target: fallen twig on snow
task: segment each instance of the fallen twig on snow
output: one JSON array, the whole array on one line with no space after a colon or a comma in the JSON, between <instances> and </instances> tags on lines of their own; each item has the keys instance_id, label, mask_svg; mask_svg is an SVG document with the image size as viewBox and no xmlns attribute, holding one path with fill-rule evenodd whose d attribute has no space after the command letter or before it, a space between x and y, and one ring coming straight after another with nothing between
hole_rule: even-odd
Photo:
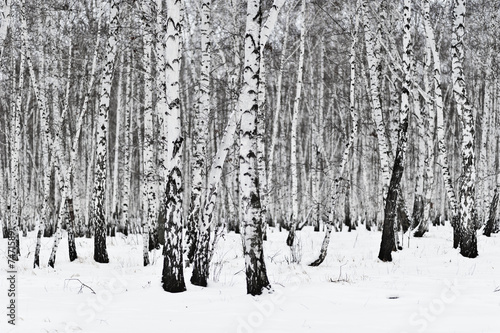
<instances>
[{"instance_id":1,"label":"fallen twig on snow","mask_svg":"<svg viewBox=\"0 0 500 333\"><path fill-rule=\"evenodd\" d=\"M65 290L69 282L66 282L67 281L72 281L72 280L80 282L81 285L78 293L82 293L84 287L88 288L93 294L97 294L96 293L92 288L85 284L80 280L78 279L73 278L69 279L65 279L65 286Z\"/></svg>"}]
</instances>

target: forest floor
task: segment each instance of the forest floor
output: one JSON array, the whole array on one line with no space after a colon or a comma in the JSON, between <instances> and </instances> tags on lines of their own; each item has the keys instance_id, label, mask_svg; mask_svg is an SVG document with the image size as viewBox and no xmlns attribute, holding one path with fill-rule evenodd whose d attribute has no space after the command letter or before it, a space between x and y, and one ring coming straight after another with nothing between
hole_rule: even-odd
<instances>
[{"instance_id":1,"label":"forest floor","mask_svg":"<svg viewBox=\"0 0 500 333\"><path fill-rule=\"evenodd\" d=\"M108 238L109 264L98 264L92 259L93 244L90 239L78 238L76 242L79 258L69 263L66 238L61 242L54 270L46 265L53 239L43 238L41 257L42 269L32 269L35 234L21 240L22 256L17 269L17 324L14 328L6 323L8 281L5 277L7 239L0 239L2 277L0 281L1 327L0 332L36 333L41 332L131 332L218 332L341 332L430 332L499 333L500 327L500 234L490 237L478 236L479 257L472 259L463 258L452 246L452 231L450 227L433 227L422 239L405 239L403 250L393 254L393 263L383 263L377 259L381 233L366 231L362 225L358 231L333 233L327 258L320 267L309 267L319 250L323 235L306 228L298 233L302 256L302 264L289 264L290 252L285 243L287 233L270 229L265 246L265 256L268 273L274 292L258 297L247 296L240 235L229 233L219 242L211 267L211 281L206 289L189 284L191 268L184 269L187 291L179 294L165 293L161 286L162 255L159 251L153 254L154 265L142 268L142 237L136 235ZM93 289L94 293L75 279Z\"/></svg>"}]
</instances>

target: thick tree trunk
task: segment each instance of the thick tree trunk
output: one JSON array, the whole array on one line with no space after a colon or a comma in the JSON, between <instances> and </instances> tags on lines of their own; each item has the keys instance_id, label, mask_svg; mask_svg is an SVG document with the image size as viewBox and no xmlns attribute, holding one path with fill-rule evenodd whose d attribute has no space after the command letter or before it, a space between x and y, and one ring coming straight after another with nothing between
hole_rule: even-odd
<instances>
[{"instance_id":1,"label":"thick tree trunk","mask_svg":"<svg viewBox=\"0 0 500 333\"><path fill-rule=\"evenodd\" d=\"M475 149L475 134L473 112L472 107L469 102L463 67L465 56L465 50L463 42L465 31L466 0L455 0L454 3L452 41L452 70L453 94L456 101L457 112L461 120L463 126L461 151L462 155L462 178L460 190L460 253L464 256L470 258L477 257L476 212L475 192L476 172L474 147Z\"/></svg>"},{"instance_id":2,"label":"thick tree trunk","mask_svg":"<svg viewBox=\"0 0 500 333\"><path fill-rule=\"evenodd\" d=\"M243 77L240 138L240 199L242 216L241 225L243 232L243 242L247 287L247 294L258 295L270 286L265 267L262 236L263 223L261 219L261 208L258 183L258 174L255 168L256 162L256 151L257 139L255 135L257 125L256 118L258 107L258 99L260 50L260 29L262 17L260 0L248 0L247 11L245 41L245 64Z\"/></svg>"},{"instance_id":3,"label":"thick tree trunk","mask_svg":"<svg viewBox=\"0 0 500 333\"><path fill-rule=\"evenodd\" d=\"M108 118L110 102L110 96L112 80L117 49L117 35L119 27L119 4L117 0L112 0L111 4L110 25L110 34L108 38L106 49L106 61L102 75L101 86L99 101L99 112L96 124L97 128L96 132L97 138L97 142L95 163L94 184L91 219L94 226L94 261L101 263L109 263L106 244L106 206L105 202L107 171L107 154Z\"/></svg>"},{"instance_id":4,"label":"thick tree trunk","mask_svg":"<svg viewBox=\"0 0 500 333\"><path fill-rule=\"evenodd\" d=\"M163 120L164 131L166 135L166 175L165 194L163 204L163 211L165 215L165 233L166 241L163 254L164 258L162 276L162 285L164 290L168 292L182 292L186 290L183 272L183 251L182 247L183 207L182 201L184 181L182 173L182 158L183 140L181 133L180 96L179 92L180 60L181 16L182 0L167 0L168 15L165 40L166 50L165 61L166 65L165 76L166 90L165 94L168 108L165 113L159 115Z\"/></svg>"},{"instance_id":5,"label":"thick tree trunk","mask_svg":"<svg viewBox=\"0 0 500 333\"><path fill-rule=\"evenodd\" d=\"M191 283L195 285L206 286L209 272L209 266L208 257L211 227L203 225L203 215L201 210L202 204L202 189L206 187L207 183L206 165L207 157L206 149L208 137L210 103L211 91L210 87L211 53L210 41L211 35L211 0L204 0L201 5L201 43L202 53L200 77L199 96L198 108L195 114L195 123L194 136L195 148L193 152L192 179L190 210L188 221L188 238L190 247L188 258L190 261L194 261Z\"/></svg>"},{"instance_id":6,"label":"thick tree trunk","mask_svg":"<svg viewBox=\"0 0 500 333\"><path fill-rule=\"evenodd\" d=\"M395 222L397 210L398 198L400 183L403 173L407 142L408 116L410 109L410 96L411 78L410 76L412 65L413 46L411 38L411 0L404 0L403 18L404 22L403 47L403 66L404 78L402 86L400 117L400 124L398 136L398 143L396 151L395 160L384 210L384 220L381 245L378 258L383 261L392 261L392 251L396 250L395 233Z\"/></svg>"}]
</instances>

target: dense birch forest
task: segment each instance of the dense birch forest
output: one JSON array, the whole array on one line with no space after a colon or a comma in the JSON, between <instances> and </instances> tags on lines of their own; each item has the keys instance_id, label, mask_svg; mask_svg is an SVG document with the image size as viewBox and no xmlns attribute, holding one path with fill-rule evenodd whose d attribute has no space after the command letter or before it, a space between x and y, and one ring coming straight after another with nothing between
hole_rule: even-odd
<instances>
[{"instance_id":1,"label":"dense birch forest","mask_svg":"<svg viewBox=\"0 0 500 333\"><path fill-rule=\"evenodd\" d=\"M500 2L481 0L398 0L144 0L77 0L21 1L3 0L0 6L0 215L3 238L15 237L17 246L14 258L29 256L34 268L56 267L61 256L78 259L78 238L93 239L93 260L106 265L115 259L107 252L107 241L117 236L141 236L143 266L152 265L152 252L162 251L162 288L170 293L186 291L186 281L198 286L210 285L210 267L216 243L228 233L241 234L248 294L257 295L272 287L266 272L265 245L269 228L288 234L282 248L290 253L290 263L301 263L302 250L296 236L308 225L325 237L311 266L321 265L337 232L361 228L382 233L378 259L391 262L394 251L404 251L406 239L424 237L431 227L451 223L453 241L441 246L458 248L462 257L478 257L478 234L489 236L498 232L500 95L498 46ZM52 238L50 258L41 256L42 239ZM31 238L37 238L33 252L23 253L21 244ZM62 238L67 238L68 248L58 248ZM191 276L184 276L184 267L192 267Z\"/></svg>"}]
</instances>

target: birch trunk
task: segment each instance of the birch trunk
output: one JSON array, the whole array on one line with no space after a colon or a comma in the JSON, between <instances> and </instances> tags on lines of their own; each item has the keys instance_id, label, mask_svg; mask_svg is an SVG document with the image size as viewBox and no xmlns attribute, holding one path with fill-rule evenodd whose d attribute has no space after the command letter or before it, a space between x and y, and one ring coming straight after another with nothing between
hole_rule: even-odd
<instances>
[{"instance_id":1,"label":"birch trunk","mask_svg":"<svg viewBox=\"0 0 500 333\"><path fill-rule=\"evenodd\" d=\"M458 204L453 186L453 183L449 167L445 136L444 117L443 110L444 108L443 95L441 83L441 64L438 50L437 49L434 35L434 31L429 20L424 19L426 34L431 46L434 64L433 71L434 88L436 112L436 127L438 142L438 153L445 187L452 214L452 224L455 225L458 218ZM455 231L454 244L454 248L458 247L458 235ZM428 0L424 0L424 6L429 6Z\"/></svg>"},{"instance_id":2,"label":"birch trunk","mask_svg":"<svg viewBox=\"0 0 500 333\"><path fill-rule=\"evenodd\" d=\"M295 97L293 106L291 132L291 143L290 141L291 153L290 161L291 167L291 196L292 214L290 222L290 229L286 244L291 248L292 256L292 262L297 262L301 260L294 255L293 255L297 250L297 242L294 241L297 224L299 223L299 205L298 194L299 170L297 152L297 137L298 121L300 109L301 93L302 89L303 73L305 50L305 28L306 0L301 0L301 28L299 52L299 60L297 68L297 76Z\"/></svg>"},{"instance_id":3,"label":"birch trunk","mask_svg":"<svg viewBox=\"0 0 500 333\"><path fill-rule=\"evenodd\" d=\"M50 193L51 172L49 162L49 143L51 142L50 133L48 122L48 113L45 96L39 86L35 73L33 64L31 58L31 54L28 49L28 36L26 18L22 16L22 21L21 28L23 49L26 50L26 59L29 69L30 77L37 101L38 107L40 111L40 123L42 138L42 157L44 169L44 183L43 181L44 191L43 200L39 231L37 235L37 245L35 250L34 267L39 266L39 253L41 246L41 239L46 223L46 219L48 214Z\"/></svg>"},{"instance_id":4,"label":"birch trunk","mask_svg":"<svg viewBox=\"0 0 500 333\"><path fill-rule=\"evenodd\" d=\"M152 32L150 22L151 9L146 1L143 6L145 16L143 20L144 33L143 38L144 47L142 60L144 71L144 128L143 165L144 173L141 180L142 203L143 239L143 265L147 267L150 263L149 258L149 249L150 235L154 234L153 224L155 219L156 206L155 208L156 196L154 175L155 171L154 150L154 145L153 138L154 134L153 125L153 88L154 80L152 55L153 45Z\"/></svg>"},{"instance_id":5,"label":"birch trunk","mask_svg":"<svg viewBox=\"0 0 500 333\"><path fill-rule=\"evenodd\" d=\"M124 103L122 106L125 112L124 119L124 125L123 170L123 183L122 192L121 215L121 220L124 227L124 234L128 235L130 223L129 220L130 192L131 179L132 161L130 153L130 146L132 133L130 129L131 119L131 108L130 104L132 99L131 84L132 79L131 64L133 60L131 55L127 67L127 75L125 93Z\"/></svg>"},{"instance_id":6,"label":"birch trunk","mask_svg":"<svg viewBox=\"0 0 500 333\"><path fill-rule=\"evenodd\" d=\"M416 227L414 237L422 237L428 230L429 223L431 218L430 213L432 205L432 195L434 184L434 167L435 163L434 144L434 137L436 117L436 113L434 108L435 104L431 98L433 89L431 79L428 74L433 71L432 65L433 49L432 49L434 41L433 36L433 30L431 34L427 33L432 28L430 22L430 8L428 0L423 0L423 7L424 25L426 33L426 49L425 62L424 83L426 92L429 97L426 100L425 111L426 109L427 126L425 132L426 151L424 181L424 194L425 198L424 203L424 209L422 221Z\"/></svg>"},{"instance_id":7,"label":"birch trunk","mask_svg":"<svg viewBox=\"0 0 500 333\"><path fill-rule=\"evenodd\" d=\"M123 93L122 89L123 83L123 73L124 55L123 51L120 56L120 69L118 81L118 86L116 114L115 140L114 145L113 177L112 184L112 193L110 209L108 213L108 217L111 218L111 236L115 236L116 228L116 224L118 211L119 195L118 197L119 189L119 151L121 127L121 117L122 109L120 105L123 97Z\"/></svg>"},{"instance_id":8,"label":"birch trunk","mask_svg":"<svg viewBox=\"0 0 500 333\"><path fill-rule=\"evenodd\" d=\"M73 196L71 184L71 166L67 161L63 151L63 143L62 132L63 134L62 122L68 111L69 105L69 98L71 74L72 69L71 64L72 47L70 43L69 52L69 59L66 89L64 104L62 112L59 111L59 98L57 84L53 88L53 113L54 133L53 144L55 155L58 161L55 165L59 183L61 196L61 205L60 211L56 225L56 233L48 265L54 268L56 255L60 241L62 237L61 225L61 221L65 216L67 220L68 241L70 261L74 261L77 257L76 247L74 235L74 223Z\"/></svg>"},{"instance_id":9,"label":"birch trunk","mask_svg":"<svg viewBox=\"0 0 500 333\"><path fill-rule=\"evenodd\" d=\"M182 168L182 156L183 140L181 133L180 99L179 90L180 62L181 14L182 0L167 0L168 15L166 33L166 55L165 59L166 67L165 73L166 93L166 100L168 108L165 113L159 115L163 118L164 133L166 133L166 161L167 167L166 174L165 195L163 203L165 216L165 234L166 242L163 253L164 257L162 280L163 289L168 292L182 292L186 290L183 273L183 266L182 233L183 223L182 200L183 185Z\"/></svg>"},{"instance_id":10,"label":"birch trunk","mask_svg":"<svg viewBox=\"0 0 500 333\"><path fill-rule=\"evenodd\" d=\"M412 66L413 46L411 38L411 0L404 0L403 13L403 27L404 31L403 36L403 68L404 78L402 86L400 118L400 124L398 136L398 143L387 198L385 201L384 220L382 235L382 239L378 258L383 261L392 261L392 257L391 253L396 250L395 233L395 222L397 210L399 190L401 180L404 169L407 141L408 117L410 106L411 70Z\"/></svg>"},{"instance_id":11,"label":"birch trunk","mask_svg":"<svg viewBox=\"0 0 500 333\"><path fill-rule=\"evenodd\" d=\"M489 179L489 171L488 158L492 159L488 153L488 144L494 145L494 140L488 139L495 136L491 134L490 119L495 115L491 115L492 103L493 80L492 75L492 55L490 50L487 61L486 68L485 79L483 112L481 120L481 136L479 162L479 177L484 179L478 192L479 209L480 215L479 220L481 225L486 218L486 212L488 209L488 201L491 196L491 191Z\"/></svg>"},{"instance_id":12,"label":"birch trunk","mask_svg":"<svg viewBox=\"0 0 500 333\"><path fill-rule=\"evenodd\" d=\"M25 52L26 48L22 46L19 69L19 78L16 101L12 105L11 112L12 110L11 123L11 159L10 182L10 189L11 211L9 231L9 236L15 240L15 249L13 252L9 251L9 258L18 262L20 253L20 238L19 234L20 218L19 175L19 162L21 147L21 120L22 94L24 83L24 72ZM37 261L34 266L38 266Z\"/></svg>"},{"instance_id":13,"label":"birch trunk","mask_svg":"<svg viewBox=\"0 0 500 333\"><path fill-rule=\"evenodd\" d=\"M99 98L99 112L96 123L96 130L97 142L95 162L94 187L92 198L92 208L91 215L92 223L95 227L94 234L94 260L99 263L108 263L109 261L106 244L106 206L105 202L107 173L107 142L108 122L111 87L118 42L117 37L119 26L119 2L116 0L111 0L110 25L110 34L107 41L106 50L106 60L102 76L100 93Z\"/></svg>"},{"instance_id":14,"label":"birch trunk","mask_svg":"<svg viewBox=\"0 0 500 333\"><path fill-rule=\"evenodd\" d=\"M3 3L1 12L0 29L0 59L2 58L4 47L4 42L6 38L9 26L10 26L11 14L11 0L4 0Z\"/></svg>"},{"instance_id":15,"label":"birch trunk","mask_svg":"<svg viewBox=\"0 0 500 333\"><path fill-rule=\"evenodd\" d=\"M255 135L256 131L256 117L258 110L258 98L260 59L260 45L261 5L259 0L248 0L247 7L245 42L245 55L242 93L240 139L240 170L239 174L240 182L241 226L243 230L243 243L247 288L247 293L253 295L260 295L265 288L270 288L265 266L262 240L263 226L260 213L261 207L258 184L258 174L255 168L257 139Z\"/></svg>"},{"instance_id":16,"label":"birch trunk","mask_svg":"<svg viewBox=\"0 0 500 333\"><path fill-rule=\"evenodd\" d=\"M211 0L204 0L201 4L201 42L202 56L201 63L198 107L195 114L194 142L191 196L190 211L188 221L190 227L189 234L192 236L189 238L191 247L189 251L193 256L189 260L194 262L192 275L190 280L192 284L200 286L206 286L209 273L209 264L208 260L211 226L209 225L205 226L201 210L202 204L202 189L206 186L207 180L206 169L207 153L206 149L208 137L209 116L211 92L210 86L211 56L211 46L210 42L211 34Z\"/></svg>"},{"instance_id":17,"label":"birch trunk","mask_svg":"<svg viewBox=\"0 0 500 333\"><path fill-rule=\"evenodd\" d=\"M489 213L483 233L485 236L490 237L491 233L495 233L499 231L498 228L497 212L499 199L500 195L500 174L498 166L500 158L499 157L499 150L500 146L499 135L499 131L498 126L496 130L495 138L497 142L496 147L496 152L495 163L497 167L496 170L496 175L495 179L496 181L496 185L492 199L489 208Z\"/></svg>"},{"instance_id":18,"label":"birch trunk","mask_svg":"<svg viewBox=\"0 0 500 333\"><path fill-rule=\"evenodd\" d=\"M274 112L274 117L273 121L271 143L268 151L269 157L268 163L269 169L267 182L268 184L273 183L274 179L275 159L274 154L278 140L278 132L279 123L281 112L281 107L282 97L281 99L283 84L282 85L283 77L283 73L285 69L286 53L288 43L289 31L289 16L287 14L285 22L285 30L283 40L283 45L282 52L280 58L280 64L278 76L277 81L277 91L276 95L277 97L276 106ZM283 129L281 126L281 132ZM276 216L273 217L276 219Z\"/></svg>"},{"instance_id":19,"label":"birch trunk","mask_svg":"<svg viewBox=\"0 0 500 333\"><path fill-rule=\"evenodd\" d=\"M266 100L266 70L264 52L268 39L276 24L281 7L285 4L285 0L274 0L274 1L270 9L268 17L261 29L260 48L260 68L258 100L259 106L257 116L257 156L260 198L261 198L261 219L263 223L264 235L267 226L266 221L267 211L269 204L269 189L267 179L265 148L266 134L265 136L266 111L268 107Z\"/></svg>"},{"instance_id":20,"label":"birch trunk","mask_svg":"<svg viewBox=\"0 0 500 333\"><path fill-rule=\"evenodd\" d=\"M355 26L352 35L352 39L349 62L350 62L350 93L349 97L350 109L350 113L352 120L352 129L347 143L344 149L338 175L334 180L333 186L332 205L332 211L330 219L330 223L327 224L327 228L325 232L325 236L321 247L318 259L311 263L310 266L318 266L323 262L326 257L332 230L333 220L333 212L336 206L340 192L340 183L344 174L345 167L349 158L350 151L356 138L358 131L358 124L359 118L355 104L355 98L356 90L355 92L356 80L356 45L358 41L357 35L358 27L358 18L356 14L355 21ZM356 2L356 11L359 6L359 1Z\"/></svg>"},{"instance_id":21,"label":"birch trunk","mask_svg":"<svg viewBox=\"0 0 500 333\"><path fill-rule=\"evenodd\" d=\"M460 118L463 127L461 151L462 157L462 178L460 189L460 222L457 226L460 237L460 252L465 257L472 258L477 257L476 214L475 191L476 171L474 146L475 148L475 136L474 121L472 107L469 102L465 80L463 66L465 55L465 50L463 42L465 31L465 24L466 4L466 0L454 0L452 42L452 69L453 95L456 102L457 112Z\"/></svg>"},{"instance_id":22,"label":"birch trunk","mask_svg":"<svg viewBox=\"0 0 500 333\"><path fill-rule=\"evenodd\" d=\"M362 1L363 20L366 50L369 70L370 86L370 98L372 106L372 117L375 123L378 142L381 172L382 197L384 202L390 180L389 163L389 157L391 153L387 139L385 129L382 113L381 99L380 94L380 82L377 68L377 64L379 56L376 52L374 45L374 37L371 30L367 7L367 0Z\"/></svg>"}]
</instances>

